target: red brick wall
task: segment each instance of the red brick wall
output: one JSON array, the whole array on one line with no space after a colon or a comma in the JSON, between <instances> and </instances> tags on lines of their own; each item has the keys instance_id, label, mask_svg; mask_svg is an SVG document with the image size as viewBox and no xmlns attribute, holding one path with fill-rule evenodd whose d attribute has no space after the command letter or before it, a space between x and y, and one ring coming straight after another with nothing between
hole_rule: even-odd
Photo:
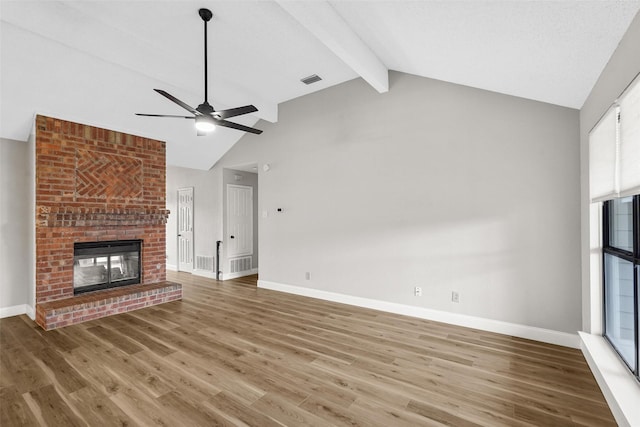
<instances>
[{"instance_id":1,"label":"red brick wall","mask_svg":"<svg viewBox=\"0 0 640 427\"><path fill-rule=\"evenodd\" d=\"M165 260L165 225L168 214L165 197L166 190L165 143L158 141L43 116L36 116L36 304L73 296L73 251L75 242L142 239L142 284L166 281Z\"/></svg>"}]
</instances>

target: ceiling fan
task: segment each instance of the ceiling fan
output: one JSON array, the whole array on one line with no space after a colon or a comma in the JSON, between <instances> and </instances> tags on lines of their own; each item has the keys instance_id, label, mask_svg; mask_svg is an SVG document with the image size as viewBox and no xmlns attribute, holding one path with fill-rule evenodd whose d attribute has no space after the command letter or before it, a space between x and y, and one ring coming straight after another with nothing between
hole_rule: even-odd
<instances>
[{"instance_id":1,"label":"ceiling fan","mask_svg":"<svg viewBox=\"0 0 640 427\"><path fill-rule=\"evenodd\" d=\"M134 113L139 116L180 118L189 119L194 119L198 137L206 134L206 133L214 130L216 125L256 134L261 134L262 130L257 129L228 121L226 119L259 111L256 107L252 105L217 111L207 102L208 96L207 37L207 23L213 16L212 12L202 7L199 11L199 15L204 22L204 102L195 108L192 107L163 90L159 89L153 89L158 93L193 114L192 116L167 115Z\"/></svg>"}]
</instances>

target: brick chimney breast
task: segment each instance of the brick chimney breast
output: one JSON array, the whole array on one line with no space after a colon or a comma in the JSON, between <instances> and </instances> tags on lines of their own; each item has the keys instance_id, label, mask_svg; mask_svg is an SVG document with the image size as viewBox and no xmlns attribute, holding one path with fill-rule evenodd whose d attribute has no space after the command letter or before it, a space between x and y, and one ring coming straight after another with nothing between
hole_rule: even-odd
<instances>
[{"instance_id":1,"label":"brick chimney breast","mask_svg":"<svg viewBox=\"0 0 640 427\"><path fill-rule=\"evenodd\" d=\"M182 298L182 285L166 282L165 258L166 254L166 223L169 213L166 209L166 150L164 142L39 115L36 118L35 158L36 170L36 321L46 330L140 307ZM73 279L74 243L125 240L142 239L141 285L132 285L129 292L126 287L104 291L104 299L99 292L74 296ZM143 298L132 298L130 293L134 291ZM149 287L149 295L145 295L145 286Z\"/></svg>"}]
</instances>

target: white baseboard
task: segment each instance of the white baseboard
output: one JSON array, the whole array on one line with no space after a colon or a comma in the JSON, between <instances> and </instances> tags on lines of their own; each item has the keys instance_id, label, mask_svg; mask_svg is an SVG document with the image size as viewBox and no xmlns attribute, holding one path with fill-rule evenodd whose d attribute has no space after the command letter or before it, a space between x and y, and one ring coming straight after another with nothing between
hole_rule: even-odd
<instances>
[{"instance_id":1,"label":"white baseboard","mask_svg":"<svg viewBox=\"0 0 640 427\"><path fill-rule=\"evenodd\" d=\"M226 280L257 274L258 272L258 268L253 268L253 269L245 271L234 273L223 273L222 276L222 281Z\"/></svg>"},{"instance_id":2,"label":"white baseboard","mask_svg":"<svg viewBox=\"0 0 640 427\"><path fill-rule=\"evenodd\" d=\"M0 318L3 318L10 317L23 314L27 314L27 309L30 308L27 304L20 304L22 305L17 305L13 306L0 308Z\"/></svg>"},{"instance_id":3,"label":"white baseboard","mask_svg":"<svg viewBox=\"0 0 640 427\"><path fill-rule=\"evenodd\" d=\"M594 335L583 332L578 332L581 339L581 348L587 362L619 426L640 426L640 385L626 367L611 347L602 336Z\"/></svg>"},{"instance_id":4,"label":"white baseboard","mask_svg":"<svg viewBox=\"0 0 640 427\"><path fill-rule=\"evenodd\" d=\"M30 319L35 320L35 310L30 305L26 304L12 306L8 307L0 308L0 318L4 318L24 314L26 314Z\"/></svg>"},{"instance_id":5,"label":"white baseboard","mask_svg":"<svg viewBox=\"0 0 640 427\"><path fill-rule=\"evenodd\" d=\"M198 269L194 269L192 272L193 275L196 275L209 278L216 279L216 275L215 273L211 271Z\"/></svg>"},{"instance_id":6,"label":"white baseboard","mask_svg":"<svg viewBox=\"0 0 640 427\"><path fill-rule=\"evenodd\" d=\"M166 264L166 269L172 271L178 271L178 269L176 265L170 264Z\"/></svg>"},{"instance_id":7,"label":"white baseboard","mask_svg":"<svg viewBox=\"0 0 640 427\"><path fill-rule=\"evenodd\" d=\"M25 305L26 307L26 313L31 319L35 321L36 316L35 315L35 311L33 307L29 305Z\"/></svg>"},{"instance_id":8,"label":"white baseboard","mask_svg":"<svg viewBox=\"0 0 640 427\"><path fill-rule=\"evenodd\" d=\"M577 334L562 332L541 328L489 319L413 306L335 293L314 289L271 282L258 279L258 287L273 290L362 307L429 320L493 332L528 339L574 348L580 348L580 340Z\"/></svg>"}]
</instances>

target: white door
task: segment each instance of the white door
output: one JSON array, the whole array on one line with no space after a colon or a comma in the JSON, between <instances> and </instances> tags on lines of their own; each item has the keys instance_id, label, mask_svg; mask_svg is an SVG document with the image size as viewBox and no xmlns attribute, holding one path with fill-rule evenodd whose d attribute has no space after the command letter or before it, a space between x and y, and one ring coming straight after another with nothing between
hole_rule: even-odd
<instances>
[{"instance_id":1,"label":"white door","mask_svg":"<svg viewBox=\"0 0 640 427\"><path fill-rule=\"evenodd\" d=\"M232 258L242 256L253 255L253 187L246 186L227 184L227 257Z\"/></svg>"},{"instance_id":2,"label":"white door","mask_svg":"<svg viewBox=\"0 0 640 427\"><path fill-rule=\"evenodd\" d=\"M193 187L178 190L178 271L192 272L193 268Z\"/></svg>"}]
</instances>

